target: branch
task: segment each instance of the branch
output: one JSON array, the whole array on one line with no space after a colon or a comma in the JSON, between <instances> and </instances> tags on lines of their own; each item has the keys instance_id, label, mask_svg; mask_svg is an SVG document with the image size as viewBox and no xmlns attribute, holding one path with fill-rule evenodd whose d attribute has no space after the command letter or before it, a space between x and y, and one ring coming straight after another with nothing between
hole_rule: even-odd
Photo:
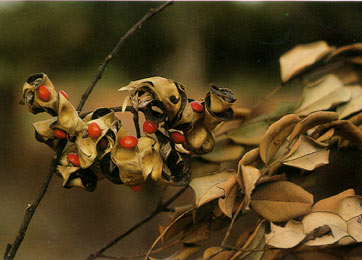
<instances>
[{"instance_id":1,"label":"branch","mask_svg":"<svg viewBox=\"0 0 362 260\"><path fill-rule=\"evenodd\" d=\"M152 219L160 213L166 210L168 210L168 206L177 199L180 195L184 193L188 187L189 186L186 186L183 188L168 200L164 203L160 205L158 204L156 208L150 215L139 222L125 232L120 235L110 242L105 246L96 252L90 255L86 260L92 260L98 258L103 257L103 252L115 245L117 243L124 238Z\"/></svg>"},{"instance_id":2,"label":"branch","mask_svg":"<svg viewBox=\"0 0 362 260\"><path fill-rule=\"evenodd\" d=\"M50 166L48 174L37 195L33 203L29 204L28 205L25 212L24 218L17 235L13 243L8 245L5 251L4 260L10 260L14 259L18 249L20 246L25 236L27 229L34 214L37 208L46 192L52 177L55 171L60 157L64 148L66 142L60 142L55 155L52 160Z\"/></svg>"},{"instance_id":3,"label":"branch","mask_svg":"<svg viewBox=\"0 0 362 260\"><path fill-rule=\"evenodd\" d=\"M86 91L82 96L79 104L77 107L77 111L81 111L84 105L90 94L99 80L101 79L104 71L108 64L118 52L123 43L133 34L134 34L136 30L141 28L143 23L145 22L155 15L159 13L167 7L172 4L172 0L163 4L157 8L155 9L151 9L135 24L127 31L127 33L122 36L110 54L106 56L103 63L100 67L98 73Z\"/></svg>"}]
</instances>

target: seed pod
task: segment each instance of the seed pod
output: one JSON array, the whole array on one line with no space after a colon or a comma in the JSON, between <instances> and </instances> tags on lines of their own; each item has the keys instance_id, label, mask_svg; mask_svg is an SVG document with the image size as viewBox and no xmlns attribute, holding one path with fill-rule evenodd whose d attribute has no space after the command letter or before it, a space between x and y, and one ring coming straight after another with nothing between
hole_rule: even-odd
<instances>
[{"instance_id":1,"label":"seed pod","mask_svg":"<svg viewBox=\"0 0 362 260\"><path fill-rule=\"evenodd\" d=\"M49 128L57 119L58 118L54 117L53 118L46 120L33 123L33 126L35 130L35 137L37 141L47 144L48 146L54 150L56 149L60 141L64 141L66 140L61 140L55 137L53 133L53 129Z\"/></svg>"},{"instance_id":2,"label":"seed pod","mask_svg":"<svg viewBox=\"0 0 362 260\"><path fill-rule=\"evenodd\" d=\"M148 106L152 102L156 100L161 101L165 109L168 122L173 122L179 118L178 113L183 110L186 105L187 101L185 90L183 85L172 80L160 77L153 77L144 79L130 82L128 85L119 89L121 91L130 91L131 93L130 97L132 106L137 110L139 109L142 110ZM157 122L153 118L149 118L145 117L148 119ZM152 104L155 106L161 106L158 104Z\"/></svg>"},{"instance_id":3,"label":"seed pod","mask_svg":"<svg viewBox=\"0 0 362 260\"><path fill-rule=\"evenodd\" d=\"M62 95L58 95L59 102L57 111L58 113L58 117L56 122L52 125L51 126L52 129L60 129L64 131L69 135L71 141L77 134L77 133L81 131L85 124L79 117L77 112L72 104Z\"/></svg>"},{"instance_id":4,"label":"seed pod","mask_svg":"<svg viewBox=\"0 0 362 260\"><path fill-rule=\"evenodd\" d=\"M20 103L25 105L26 107L31 113L36 114L42 112L47 112L55 117L57 115L58 101L58 94L57 94L54 86L46 74L42 73L30 75L23 87L23 95L20 101ZM48 91L47 97L42 99L42 94L39 95L39 88L42 92L42 90Z\"/></svg>"},{"instance_id":5,"label":"seed pod","mask_svg":"<svg viewBox=\"0 0 362 260\"><path fill-rule=\"evenodd\" d=\"M97 158L102 157L105 153L110 152L114 144L114 139L110 137L110 132L107 137L106 135L109 131L112 132L112 125L115 121L114 112L110 112L103 116L96 119L91 120L84 124L81 130L77 134L75 141L77 148L77 152L79 156L80 162L80 166L83 168L87 168L91 166ZM92 124L96 124L100 130L99 137L95 138L90 137L88 132L89 128L88 126ZM103 137L107 138L108 144L107 148L103 150L97 149L97 145Z\"/></svg>"},{"instance_id":6,"label":"seed pod","mask_svg":"<svg viewBox=\"0 0 362 260\"><path fill-rule=\"evenodd\" d=\"M213 132L208 129L204 124L203 120L198 120L195 124L192 129L191 129L185 133L186 141L184 147L188 150L192 151L199 154L204 154L209 152L212 151L212 150L214 146L215 140Z\"/></svg>"},{"instance_id":7,"label":"seed pod","mask_svg":"<svg viewBox=\"0 0 362 260\"><path fill-rule=\"evenodd\" d=\"M124 148L119 142L121 138L128 135L125 130L121 126L117 134L115 145L111 152L111 158L112 160L118 168L120 178L123 183L127 185L135 185L139 184L143 182L143 178L142 171L138 158L137 149L136 147L132 148Z\"/></svg>"},{"instance_id":8,"label":"seed pod","mask_svg":"<svg viewBox=\"0 0 362 260\"><path fill-rule=\"evenodd\" d=\"M137 145L138 155L138 159L142 170L142 174L145 181L150 175L154 181L158 181L161 177L163 162L159 152L160 148L160 144L153 139L149 137L140 137Z\"/></svg>"}]
</instances>

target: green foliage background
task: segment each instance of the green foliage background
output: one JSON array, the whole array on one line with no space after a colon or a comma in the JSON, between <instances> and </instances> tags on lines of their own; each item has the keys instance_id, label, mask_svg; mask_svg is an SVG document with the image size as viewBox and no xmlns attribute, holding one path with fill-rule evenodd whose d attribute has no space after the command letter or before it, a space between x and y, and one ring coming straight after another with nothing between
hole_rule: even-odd
<instances>
[{"instance_id":1,"label":"green foliage background","mask_svg":"<svg viewBox=\"0 0 362 260\"><path fill-rule=\"evenodd\" d=\"M325 40L331 45L342 45L362 41L362 3L340 2L177 2L147 23L125 43L118 55L111 63L85 107L85 111L101 106L121 105L123 96L115 91L130 81L154 75L159 75L185 83L189 97L203 97L210 83L233 89L239 100L237 106L250 107L279 83L279 56L297 44ZM149 8L159 6L157 2L0 2L0 113L2 142L1 146L0 195L0 252L4 252L6 243L13 240L23 216L24 208L34 197L45 176L52 155L49 149L35 141L31 123L47 117L30 115L19 103L22 85L30 73L43 72L47 74L59 90L64 89L69 93L71 102L78 104L82 92L90 83L96 73L97 68L119 39ZM31 225L23 245L19 250L17 259L82 259L153 210L161 188L151 184L146 185L142 193L135 193L126 187L113 185L105 181L91 194L78 189L66 190L61 187L61 181L55 178ZM120 255L142 253L157 235L157 219L145 229L141 229L114 249L112 253ZM293 99L294 89L287 89L276 98Z\"/></svg>"}]
</instances>

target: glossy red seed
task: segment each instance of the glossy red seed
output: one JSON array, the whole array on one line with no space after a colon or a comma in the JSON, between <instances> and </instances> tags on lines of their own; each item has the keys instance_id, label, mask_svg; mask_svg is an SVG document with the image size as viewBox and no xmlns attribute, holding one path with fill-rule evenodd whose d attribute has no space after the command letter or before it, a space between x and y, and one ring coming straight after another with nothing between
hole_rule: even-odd
<instances>
[{"instance_id":1,"label":"glossy red seed","mask_svg":"<svg viewBox=\"0 0 362 260\"><path fill-rule=\"evenodd\" d=\"M69 96L68 95L65 91L62 90L58 92L60 93L60 94L64 96L67 100L69 100Z\"/></svg>"},{"instance_id":2,"label":"glossy red seed","mask_svg":"<svg viewBox=\"0 0 362 260\"><path fill-rule=\"evenodd\" d=\"M88 125L88 136L95 139L99 137L101 134L101 129L97 123L95 122L94 122Z\"/></svg>"},{"instance_id":3,"label":"glossy red seed","mask_svg":"<svg viewBox=\"0 0 362 260\"><path fill-rule=\"evenodd\" d=\"M108 141L106 137L103 137L99 142L98 144L99 148L103 150L107 148L108 146Z\"/></svg>"},{"instance_id":4,"label":"glossy red seed","mask_svg":"<svg viewBox=\"0 0 362 260\"><path fill-rule=\"evenodd\" d=\"M67 156L67 160L72 164L75 166L80 166L80 164L79 157L77 153L68 153Z\"/></svg>"},{"instance_id":5,"label":"glossy red seed","mask_svg":"<svg viewBox=\"0 0 362 260\"><path fill-rule=\"evenodd\" d=\"M193 110L193 111L198 112L203 112L204 110L203 105L198 101L192 101L190 104Z\"/></svg>"},{"instance_id":6,"label":"glossy red seed","mask_svg":"<svg viewBox=\"0 0 362 260\"><path fill-rule=\"evenodd\" d=\"M185 138L184 135L178 132L174 132L170 133L170 136L173 141L178 144L184 143L185 142Z\"/></svg>"},{"instance_id":7,"label":"glossy red seed","mask_svg":"<svg viewBox=\"0 0 362 260\"><path fill-rule=\"evenodd\" d=\"M47 102L50 100L51 93L50 92L49 88L47 86L43 85L41 85L38 89L38 96L42 101Z\"/></svg>"},{"instance_id":8,"label":"glossy red seed","mask_svg":"<svg viewBox=\"0 0 362 260\"><path fill-rule=\"evenodd\" d=\"M130 187L133 191L138 192L142 189L142 185L141 184L139 185L130 186Z\"/></svg>"},{"instance_id":9,"label":"glossy red seed","mask_svg":"<svg viewBox=\"0 0 362 260\"><path fill-rule=\"evenodd\" d=\"M143 131L149 134L151 134L155 133L158 129L158 124L148 120L146 120L143 125Z\"/></svg>"},{"instance_id":10,"label":"glossy red seed","mask_svg":"<svg viewBox=\"0 0 362 260\"><path fill-rule=\"evenodd\" d=\"M120 139L120 145L125 148L132 148L136 147L138 143L138 139L136 137L132 136L125 136Z\"/></svg>"},{"instance_id":11,"label":"glossy red seed","mask_svg":"<svg viewBox=\"0 0 362 260\"><path fill-rule=\"evenodd\" d=\"M53 135L57 138L61 139L65 139L67 137L67 133L62 130L58 129L54 129L53 131Z\"/></svg>"}]
</instances>

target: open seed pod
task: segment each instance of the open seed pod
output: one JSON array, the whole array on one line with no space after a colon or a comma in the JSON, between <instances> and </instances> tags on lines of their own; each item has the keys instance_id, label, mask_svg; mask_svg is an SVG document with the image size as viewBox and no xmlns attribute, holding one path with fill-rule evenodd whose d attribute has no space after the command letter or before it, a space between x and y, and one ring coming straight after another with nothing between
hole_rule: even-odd
<instances>
[{"instance_id":1,"label":"open seed pod","mask_svg":"<svg viewBox=\"0 0 362 260\"><path fill-rule=\"evenodd\" d=\"M118 168L120 178L123 183L127 185L136 185L142 183L143 181L142 169L139 162L137 150L137 145L131 148L127 148L123 147L120 143L121 138L127 136L126 131L121 127L117 133L116 142L111 152L111 158L112 160Z\"/></svg>"},{"instance_id":2,"label":"open seed pod","mask_svg":"<svg viewBox=\"0 0 362 260\"><path fill-rule=\"evenodd\" d=\"M210 131L206 126L205 128L204 122L201 117L201 120L197 121L189 131L185 132L186 144L185 142L184 146L186 149L199 154L204 154L209 152L213 149L215 141L214 135L212 131Z\"/></svg>"},{"instance_id":3,"label":"open seed pod","mask_svg":"<svg viewBox=\"0 0 362 260\"><path fill-rule=\"evenodd\" d=\"M84 169L80 168L79 164L79 160L76 151L78 150L74 144L70 144L64 151L59 161L59 165L57 167L57 173L60 174L63 179L63 187L67 188L76 187L83 187L88 191L92 191L96 188L97 182L97 177L90 168Z\"/></svg>"},{"instance_id":4,"label":"open seed pod","mask_svg":"<svg viewBox=\"0 0 362 260\"><path fill-rule=\"evenodd\" d=\"M187 102L186 94L185 93L185 89L183 85L172 80L160 77L153 77L144 79L130 82L127 86L120 88L119 91L130 91L131 93L130 97L132 105L136 110L146 108L152 101L157 100L161 101L163 105L167 112L168 121L173 122L177 116L179 112L183 110Z\"/></svg>"},{"instance_id":5,"label":"open seed pod","mask_svg":"<svg viewBox=\"0 0 362 260\"><path fill-rule=\"evenodd\" d=\"M57 115L58 101L58 94L57 94L54 86L46 74L42 73L38 73L29 76L23 87L23 95L20 101L21 104L25 104L26 107L31 113L36 114L42 112L47 112L55 117Z\"/></svg>"},{"instance_id":6,"label":"open seed pod","mask_svg":"<svg viewBox=\"0 0 362 260\"><path fill-rule=\"evenodd\" d=\"M138 155L138 159L142 170L142 174L145 181L150 175L154 181L158 181L161 177L163 162L160 155L160 145L157 141L150 137L140 137L137 145Z\"/></svg>"},{"instance_id":7,"label":"open seed pod","mask_svg":"<svg viewBox=\"0 0 362 260\"><path fill-rule=\"evenodd\" d=\"M98 156L99 151L101 156L110 151L114 143L114 139L110 135L106 136L106 135L111 128L113 123L116 121L114 114L111 110L109 113L96 119L91 120L84 124L83 125L82 130L78 132L75 142L78 152L81 168L88 168L94 161ZM102 143L99 142L102 140Z\"/></svg>"},{"instance_id":8,"label":"open seed pod","mask_svg":"<svg viewBox=\"0 0 362 260\"><path fill-rule=\"evenodd\" d=\"M70 138L71 141L76 134L80 131L81 131L85 124L79 117L77 112L73 105L62 95L58 95L59 102L57 112L58 110L58 117L56 122L52 125L51 126L52 129L58 129L62 130L67 133Z\"/></svg>"},{"instance_id":9,"label":"open seed pod","mask_svg":"<svg viewBox=\"0 0 362 260\"><path fill-rule=\"evenodd\" d=\"M205 98L205 119L204 123L206 127L212 130L221 122L231 120L233 116L233 111L231 107L236 100L234 97L234 93L230 90L226 88L219 88L211 84L210 90L207 94Z\"/></svg>"},{"instance_id":10,"label":"open seed pod","mask_svg":"<svg viewBox=\"0 0 362 260\"><path fill-rule=\"evenodd\" d=\"M189 130L192 126L192 122L193 122L196 116L196 119L199 115L197 114L204 114L202 113L197 113L193 111L190 105L190 103L186 103L186 104L183 110L178 113L178 117L180 117L169 127L171 128L184 131Z\"/></svg>"},{"instance_id":11,"label":"open seed pod","mask_svg":"<svg viewBox=\"0 0 362 260\"><path fill-rule=\"evenodd\" d=\"M53 118L46 120L33 123L33 126L35 130L35 137L37 141L47 144L48 146L54 150L56 149L59 143L62 139L59 139L54 136L53 131L54 130L49 127L58 119L54 116ZM67 141L65 140L63 139L63 141Z\"/></svg>"},{"instance_id":12,"label":"open seed pod","mask_svg":"<svg viewBox=\"0 0 362 260\"><path fill-rule=\"evenodd\" d=\"M123 184L122 180L121 180L118 167L113 162L111 159L111 153L107 153L99 160L100 164L99 164L103 174L108 180L115 184Z\"/></svg>"}]
</instances>

